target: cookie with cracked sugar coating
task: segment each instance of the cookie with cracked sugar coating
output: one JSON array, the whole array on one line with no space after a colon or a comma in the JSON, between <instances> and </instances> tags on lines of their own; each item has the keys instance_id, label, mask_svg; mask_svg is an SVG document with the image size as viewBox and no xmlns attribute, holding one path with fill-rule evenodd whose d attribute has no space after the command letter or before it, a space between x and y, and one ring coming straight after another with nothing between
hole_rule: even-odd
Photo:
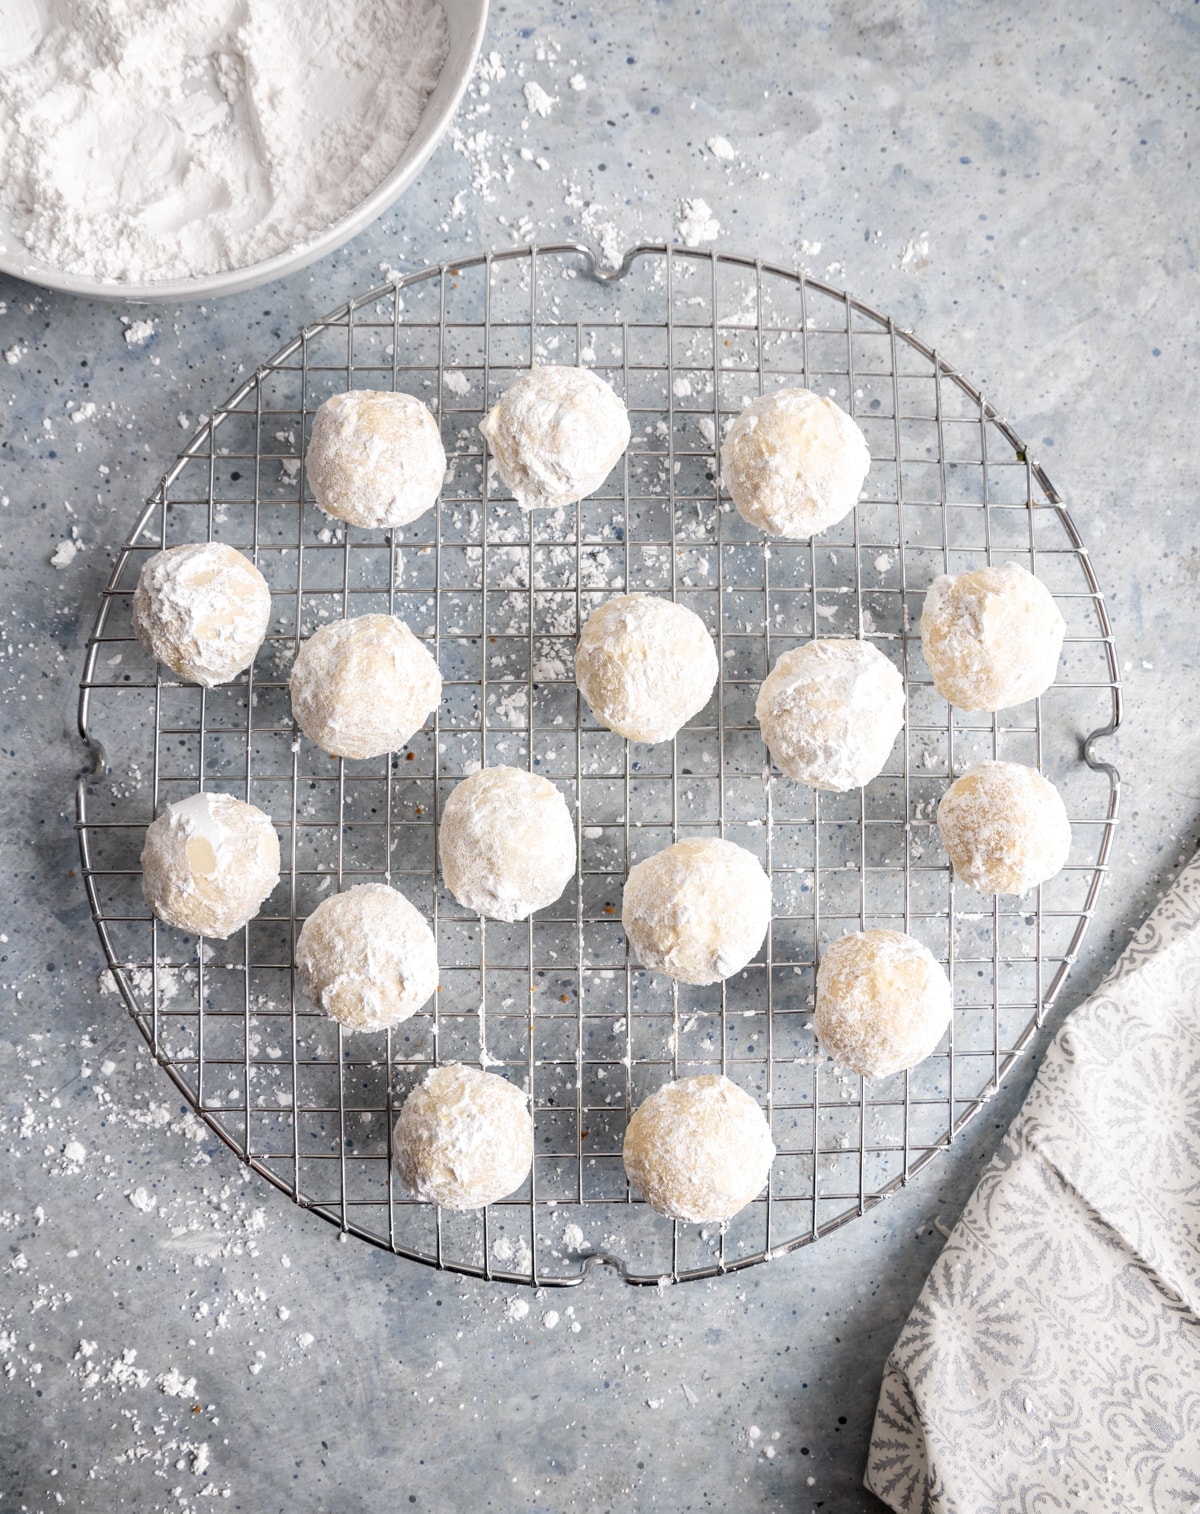
<instances>
[{"instance_id":1,"label":"cookie with cracked sugar coating","mask_svg":"<svg viewBox=\"0 0 1200 1514\"><path fill-rule=\"evenodd\" d=\"M944 970L924 945L909 935L896 931L876 929L842 936L823 951L817 973L814 1025L820 1051L840 1066L870 1078L883 1077L917 1065L936 1049L951 1020L953 991Z\"/></svg>"},{"instance_id":2,"label":"cookie with cracked sugar coating","mask_svg":"<svg viewBox=\"0 0 1200 1514\"><path fill-rule=\"evenodd\" d=\"M328 516L364 528L389 528L410 524L435 504L443 484L447 462L437 423L427 406L411 395L387 391L353 390L327 398L315 414L305 461L306 476L318 505Z\"/></svg>"},{"instance_id":3,"label":"cookie with cracked sugar coating","mask_svg":"<svg viewBox=\"0 0 1200 1514\"><path fill-rule=\"evenodd\" d=\"M936 689L951 705L964 711L997 711L1019 705L1044 693L1055 681L1065 633L1065 622L1046 585L1018 563L1009 562L997 567L984 567L954 576L942 575L934 579L927 590L920 625L922 650Z\"/></svg>"},{"instance_id":4,"label":"cookie with cracked sugar coating","mask_svg":"<svg viewBox=\"0 0 1200 1514\"><path fill-rule=\"evenodd\" d=\"M158 661L183 678L210 688L228 682L252 664L265 638L270 621L271 599L268 584L259 569L240 553L221 541L178 545L155 554L144 562L132 600L133 629L143 647Z\"/></svg>"},{"instance_id":5,"label":"cookie with cracked sugar coating","mask_svg":"<svg viewBox=\"0 0 1200 1514\"><path fill-rule=\"evenodd\" d=\"M501 766L482 769L461 781L445 800L439 832L439 853L445 885L463 907L487 917L510 922L523 919L558 899L575 873L577 856L576 830L562 793L548 779L523 769Z\"/></svg>"},{"instance_id":6,"label":"cookie with cracked sugar coating","mask_svg":"<svg viewBox=\"0 0 1200 1514\"><path fill-rule=\"evenodd\" d=\"M590 710L603 725L632 741L651 743L668 741L707 704L717 680L718 666L714 642L699 616L685 606L650 594L629 594L606 601L591 612L581 634L575 660L577 685Z\"/></svg>"},{"instance_id":7,"label":"cookie with cracked sugar coating","mask_svg":"<svg viewBox=\"0 0 1200 1514\"><path fill-rule=\"evenodd\" d=\"M754 710L773 761L786 775L815 788L839 793L864 786L881 772L904 722L905 698L903 678L891 662L867 641L826 638L783 652L760 689Z\"/></svg>"},{"instance_id":8,"label":"cookie with cracked sugar coating","mask_svg":"<svg viewBox=\"0 0 1200 1514\"><path fill-rule=\"evenodd\" d=\"M1054 785L1034 768L1011 762L988 760L973 764L950 787L938 805L937 820L939 832L959 880L980 893L1021 895L1054 877L1066 863L1071 843L1071 827L1062 799Z\"/></svg>"},{"instance_id":9,"label":"cookie with cracked sugar coating","mask_svg":"<svg viewBox=\"0 0 1200 1514\"><path fill-rule=\"evenodd\" d=\"M751 1202L766 1184L776 1151L766 1116L753 1098L723 1075L703 1074L665 1084L637 1108L626 1131L623 1153L627 1176L652 1208L664 1216L697 1223L724 1223Z\"/></svg>"},{"instance_id":10,"label":"cookie with cracked sugar coating","mask_svg":"<svg viewBox=\"0 0 1200 1514\"><path fill-rule=\"evenodd\" d=\"M871 465L867 441L855 421L829 398L800 387L775 389L751 401L731 423L720 452L722 480L743 519L772 535L805 540L841 520L854 509Z\"/></svg>"},{"instance_id":11,"label":"cookie with cracked sugar coating","mask_svg":"<svg viewBox=\"0 0 1200 1514\"><path fill-rule=\"evenodd\" d=\"M205 790L168 806L147 829L141 860L143 894L153 913L164 922L193 934L223 940L249 923L279 881L280 851L277 833L269 817L259 808L226 794Z\"/></svg>"},{"instance_id":12,"label":"cookie with cracked sugar coating","mask_svg":"<svg viewBox=\"0 0 1200 1514\"><path fill-rule=\"evenodd\" d=\"M631 435L627 409L609 385L590 369L540 364L516 380L501 396L479 426L490 445L501 476L522 509L563 507L590 495L601 486L628 446Z\"/></svg>"},{"instance_id":13,"label":"cookie with cracked sugar coating","mask_svg":"<svg viewBox=\"0 0 1200 1514\"><path fill-rule=\"evenodd\" d=\"M300 647L289 678L293 715L307 738L331 756L365 760L399 750L419 730L441 700L442 679L434 657L401 619L387 614L370 614L323 625Z\"/></svg>"},{"instance_id":14,"label":"cookie with cracked sugar coating","mask_svg":"<svg viewBox=\"0 0 1200 1514\"><path fill-rule=\"evenodd\" d=\"M378 1031L406 1020L435 994L439 977L435 938L424 916L402 893L383 883L363 883L323 900L303 923L296 946L296 966L303 991L327 1013L351 1031Z\"/></svg>"},{"instance_id":15,"label":"cookie with cracked sugar coating","mask_svg":"<svg viewBox=\"0 0 1200 1514\"><path fill-rule=\"evenodd\" d=\"M643 966L688 984L702 986L732 977L749 963L765 937L771 918L771 885L759 861L746 849L724 839L701 837L680 841L633 866L626 880L622 906L622 924L635 955Z\"/></svg>"},{"instance_id":16,"label":"cookie with cracked sugar coating","mask_svg":"<svg viewBox=\"0 0 1200 1514\"><path fill-rule=\"evenodd\" d=\"M431 1069L405 1100L394 1130L394 1162L402 1186L416 1197L451 1210L474 1210L502 1199L519 1189L529 1175L534 1150L534 1128L527 1096L503 1077L458 1064L449 1064Z\"/></svg>"}]
</instances>

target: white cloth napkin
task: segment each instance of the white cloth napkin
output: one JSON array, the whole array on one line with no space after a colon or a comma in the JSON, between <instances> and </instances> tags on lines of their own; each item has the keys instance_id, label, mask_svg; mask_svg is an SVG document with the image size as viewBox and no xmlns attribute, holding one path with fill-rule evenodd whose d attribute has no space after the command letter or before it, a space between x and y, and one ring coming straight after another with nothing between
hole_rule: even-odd
<instances>
[{"instance_id":1,"label":"white cloth napkin","mask_svg":"<svg viewBox=\"0 0 1200 1514\"><path fill-rule=\"evenodd\" d=\"M922 1291L886 1366L865 1479L867 1487L899 1514L1017 1514L1200 1511L1200 856L1160 903L1100 990L1069 1017L1053 1044L1021 1112L973 1195Z\"/></svg>"}]
</instances>

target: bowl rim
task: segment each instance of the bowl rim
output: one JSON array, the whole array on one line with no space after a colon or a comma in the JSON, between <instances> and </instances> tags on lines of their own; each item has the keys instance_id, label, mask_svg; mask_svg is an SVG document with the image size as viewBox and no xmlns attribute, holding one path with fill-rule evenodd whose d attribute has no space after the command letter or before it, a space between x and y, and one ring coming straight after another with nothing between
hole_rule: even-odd
<instances>
[{"instance_id":1,"label":"bowl rim","mask_svg":"<svg viewBox=\"0 0 1200 1514\"><path fill-rule=\"evenodd\" d=\"M386 211L422 171L445 135L471 81L486 30L490 0L438 0L447 17L449 44L445 62L402 156L390 173L358 204L316 236L254 263L216 273L156 281L117 281L66 272L23 255L21 249L0 245L0 273L47 290L113 303L148 304L199 300L243 292L300 270L344 245Z\"/></svg>"}]
</instances>

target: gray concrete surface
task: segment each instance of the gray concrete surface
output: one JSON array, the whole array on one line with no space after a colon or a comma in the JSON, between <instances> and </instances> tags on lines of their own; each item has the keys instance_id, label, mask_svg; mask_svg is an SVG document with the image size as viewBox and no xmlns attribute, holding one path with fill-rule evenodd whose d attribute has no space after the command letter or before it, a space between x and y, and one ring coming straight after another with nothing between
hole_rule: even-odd
<instances>
[{"instance_id":1,"label":"gray concrete surface","mask_svg":"<svg viewBox=\"0 0 1200 1514\"><path fill-rule=\"evenodd\" d=\"M1195 6L867 2L693 6L613 0L603 5L497 4L487 42L505 71L473 89L455 130L402 203L342 252L288 281L218 304L127 311L0 282L0 675L3 679L2 1117L0 1510L233 1509L242 1511L749 1509L850 1514L880 1507L860 1486L882 1362L950 1224L1034 1074L1050 1026L984 1117L901 1196L810 1249L737 1277L655 1293L629 1291L608 1273L509 1318L510 1292L394 1261L301 1214L193 1128L114 995L98 991L101 956L78 876L71 789L81 758L73 717L83 646L114 551L194 419L295 330L381 275L515 240L582 236L613 245L672 237L681 196L704 198L722 227L716 244L812 270L909 323L979 383L1034 447L1077 516L1109 599L1129 688L1126 726L1110 747L1127 780L1110 881L1058 1017L1096 981L1194 843L1200 800L1196 619L1200 558L1194 515L1198 297L1195 153L1200 20ZM546 119L527 112L521 86L535 79L557 99ZM154 319L150 341L128 344L121 316ZM49 558L75 530L80 550L61 570ZM733 144L732 163L705 148L715 134Z\"/></svg>"}]
</instances>

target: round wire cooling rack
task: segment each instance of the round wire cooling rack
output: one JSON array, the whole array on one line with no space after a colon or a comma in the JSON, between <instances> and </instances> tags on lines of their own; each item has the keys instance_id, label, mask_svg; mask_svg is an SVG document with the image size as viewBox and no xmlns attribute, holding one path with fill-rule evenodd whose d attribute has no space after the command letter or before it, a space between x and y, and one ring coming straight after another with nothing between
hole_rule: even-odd
<instances>
[{"instance_id":1,"label":"round wire cooling rack","mask_svg":"<svg viewBox=\"0 0 1200 1514\"><path fill-rule=\"evenodd\" d=\"M179 455L118 555L86 653L78 720L95 762L77 788L85 885L110 969L138 1028L189 1104L238 1156L303 1207L396 1254L467 1274L537 1285L574 1284L603 1262L636 1284L714 1276L814 1241L892 1193L943 1149L998 1087L1061 990L1093 911L1118 813L1119 776L1093 749L1121 720L1118 664L1104 601L1082 540L1046 474L981 395L932 349L847 293L755 259L662 246L638 246L608 272L580 245L502 251L422 270L360 296L294 338L217 408ZM752 714L758 685L780 652L816 636L866 636L901 668L908 692L908 722L885 771L861 792L822 794L772 772ZM860 504L849 519L809 542L763 541L721 496L715 455L723 423L756 393L789 382L831 394L865 430L874 462ZM619 923L622 880L631 864L685 834L722 834L753 850L772 877L775 920L757 960L730 982L696 990L643 971L630 959ZM662 1081L704 1071L728 1073L767 1109L778 1152L767 1191L723 1229L661 1219L628 1190L620 1152L628 1113ZM579 874L557 903L515 926L467 915L441 885L436 870L438 810L453 783L483 763L525 764L553 779L577 810ZM952 711L933 691L917 632L923 591L936 574L1012 559L1035 571L1052 590L1069 625L1058 681L1040 700L993 716ZM400 615L436 654L445 688L434 724L388 760L332 760L295 733L286 680L299 640L328 618L385 610ZM408 1199L393 1179L390 1134L403 1097L433 1062L458 1060L496 1068L532 1095L537 1155L525 1189L482 1212L454 1215ZM817 1058L810 1024L820 947L846 930L883 926L912 932L945 964L954 985L954 1022L941 1049L911 1072L868 1083ZM572 682L576 632L596 602L632 590L672 595L703 617L716 639L722 678L711 704L668 745L633 745L596 725ZM387 1033L349 1036L299 995L293 967L297 927L327 891L370 879L391 881L431 918L443 972L433 1007ZM310 500L302 460L312 415L326 396L350 387L405 389L435 408L451 464L439 507L403 530L375 534L329 521ZM598 493L566 511L522 513L491 471L477 424L500 392L534 361L593 366L626 400L634 433L627 455ZM197 941L152 919L140 894L143 829L163 805L200 787L227 791L265 808L279 829L285 872L259 917L228 941ZM271 631L253 668L233 684L206 690L163 675L133 638L129 604L143 560L163 546L221 539L254 558L273 590ZM1064 793L1075 837L1067 868L1028 899L988 899L954 883L933 824L938 798L965 764L992 755L1038 765Z\"/></svg>"}]
</instances>

